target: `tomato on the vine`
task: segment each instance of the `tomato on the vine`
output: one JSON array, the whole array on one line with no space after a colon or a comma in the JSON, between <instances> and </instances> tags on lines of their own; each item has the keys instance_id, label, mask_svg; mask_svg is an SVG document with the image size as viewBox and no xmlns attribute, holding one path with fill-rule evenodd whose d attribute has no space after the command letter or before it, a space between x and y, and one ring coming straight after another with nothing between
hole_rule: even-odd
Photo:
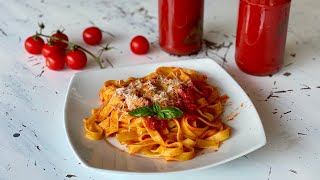
<instances>
[{"instance_id":1,"label":"tomato on the vine","mask_svg":"<svg viewBox=\"0 0 320 180\"><path fill-rule=\"evenodd\" d=\"M59 40L57 40L53 38L52 37L58 38L63 40L67 41L69 40L67 35L62 32L58 30L55 34L52 35L50 40L50 41L55 43L57 46L63 49L66 49L68 46L68 44Z\"/></svg>"},{"instance_id":2,"label":"tomato on the vine","mask_svg":"<svg viewBox=\"0 0 320 180\"><path fill-rule=\"evenodd\" d=\"M85 53L81 50L77 49L69 51L66 55L66 63L68 67L75 70L81 69L86 66L87 61L87 57Z\"/></svg>"},{"instance_id":3,"label":"tomato on the vine","mask_svg":"<svg viewBox=\"0 0 320 180\"><path fill-rule=\"evenodd\" d=\"M93 27L90 27L86 28L83 32L83 39L87 44L92 45L96 45L100 43L102 39L102 34L101 30L97 27L91 26Z\"/></svg>"},{"instance_id":4,"label":"tomato on the vine","mask_svg":"<svg viewBox=\"0 0 320 180\"><path fill-rule=\"evenodd\" d=\"M46 58L46 65L47 65L49 69L55 70L57 71L63 69L65 64L65 57L64 53L60 52L53 52L49 54Z\"/></svg>"},{"instance_id":5,"label":"tomato on the vine","mask_svg":"<svg viewBox=\"0 0 320 180\"><path fill-rule=\"evenodd\" d=\"M145 37L141 36L137 36L135 37L131 40L130 47L132 52L136 54L146 54L149 50L149 43L147 39Z\"/></svg>"},{"instance_id":6,"label":"tomato on the vine","mask_svg":"<svg viewBox=\"0 0 320 180\"><path fill-rule=\"evenodd\" d=\"M41 54L42 48L44 44L44 42L42 38L37 36L31 36L27 38L24 45L27 52L29 52L31 54Z\"/></svg>"},{"instance_id":7,"label":"tomato on the vine","mask_svg":"<svg viewBox=\"0 0 320 180\"><path fill-rule=\"evenodd\" d=\"M42 48L42 54L45 58L46 57L51 53L62 53L65 51L59 47L54 43L46 43Z\"/></svg>"}]
</instances>

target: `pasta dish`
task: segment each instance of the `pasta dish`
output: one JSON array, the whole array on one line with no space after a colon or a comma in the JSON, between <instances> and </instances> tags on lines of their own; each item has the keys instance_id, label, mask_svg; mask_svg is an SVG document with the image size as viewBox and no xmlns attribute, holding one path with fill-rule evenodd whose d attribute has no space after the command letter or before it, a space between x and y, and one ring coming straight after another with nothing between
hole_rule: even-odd
<instances>
[{"instance_id":1,"label":"pasta dish","mask_svg":"<svg viewBox=\"0 0 320 180\"><path fill-rule=\"evenodd\" d=\"M172 160L181 161L192 159L200 150L208 148L218 149L222 142L230 137L231 128L221 121L221 115L224 110L224 104L228 99L228 95L220 95L217 87L210 85L207 81L207 77L193 70L174 67L158 67L156 71L142 78L135 78L131 77L126 80L109 80L105 82L102 88L99 92L100 101L102 102L102 106L96 109L92 109L90 117L84 119L85 134L89 139L96 140L115 136L119 143L126 146L128 154L142 154L149 157L159 157L168 161Z\"/></svg>"}]
</instances>

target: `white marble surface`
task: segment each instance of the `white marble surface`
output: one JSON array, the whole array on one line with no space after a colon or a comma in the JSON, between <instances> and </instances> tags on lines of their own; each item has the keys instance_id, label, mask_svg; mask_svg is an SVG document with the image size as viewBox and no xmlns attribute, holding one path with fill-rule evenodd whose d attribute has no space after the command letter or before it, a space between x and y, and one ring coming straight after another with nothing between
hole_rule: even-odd
<instances>
[{"instance_id":1,"label":"white marble surface","mask_svg":"<svg viewBox=\"0 0 320 180\"><path fill-rule=\"evenodd\" d=\"M285 61L285 65L281 71L271 77L259 77L251 76L241 72L234 63L234 47L237 11L238 1L212 0L206 0L204 38L219 43L232 44L230 48L208 49L204 48L199 54L194 56L178 57L170 56L160 50L157 41L157 0L149 0L119 0L115 1L107 0L97 0L93 1L77 0L54 1L44 0L14 0L10 1L0 0L0 118L0 179L93 179L174 179L178 177L185 179L236 179L240 180L255 179L273 180L278 179L319 179L320 173L320 123L319 119L320 115L320 34L320 1L314 0L293 1L291 11ZM44 59L40 56L32 56L26 53L23 47L24 39L35 32L38 22L44 22L46 26L45 32L51 33L59 27L63 27L71 40L85 46L81 40L81 33L84 28L94 24L113 35L104 34L107 43L111 41L111 46L115 48L104 55L109 58L114 67L162 61L173 61L179 59L188 59L210 57L214 59L227 70L249 95L261 116L267 136L267 145L260 149L241 158L217 167L193 173L184 173L164 175L136 175L132 176L108 174L87 169L81 165L71 150L68 144L63 124L63 104L69 80L76 71L66 69L60 72L51 71L45 66ZM151 52L145 56L136 56L131 53L129 47L130 38L140 33L152 41ZM100 68L90 59L86 71ZM225 57L226 63L220 58ZM98 49L87 47L94 51ZM285 77L284 73L291 74Z\"/></svg>"}]
</instances>

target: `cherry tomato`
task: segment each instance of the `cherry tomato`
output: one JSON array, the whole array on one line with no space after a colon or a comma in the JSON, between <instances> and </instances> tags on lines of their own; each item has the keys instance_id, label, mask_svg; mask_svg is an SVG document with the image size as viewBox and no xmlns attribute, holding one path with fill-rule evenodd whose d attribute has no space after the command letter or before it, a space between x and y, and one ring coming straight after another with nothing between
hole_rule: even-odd
<instances>
[{"instance_id":1,"label":"cherry tomato","mask_svg":"<svg viewBox=\"0 0 320 180\"><path fill-rule=\"evenodd\" d=\"M27 52L29 52L31 54L41 54L42 48L44 44L44 42L42 38L41 37L31 36L27 38L24 45Z\"/></svg>"},{"instance_id":2,"label":"cherry tomato","mask_svg":"<svg viewBox=\"0 0 320 180\"><path fill-rule=\"evenodd\" d=\"M52 37L54 37L67 41L69 40L67 35L62 32L58 30L56 33L51 36ZM61 40L56 40L53 38L49 39L53 42L59 47L63 49L66 49L68 46L68 44L60 41Z\"/></svg>"},{"instance_id":3,"label":"cherry tomato","mask_svg":"<svg viewBox=\"0 0 320 180\"><path fill-rule=\"evenodd\" d=\"M63 53L64 50L59 47L55 44L53 43L54 44L50 44L46 43L42 48L42 54L45 58L46 57L51 53L57 52L58 53Z\"/></svg>"},{"instance_id":4,"label":"cherry tomato","mask_svg":"<svg viewBox=\"0 0 320 180\"><path fill-rule=\"evenodd\" d=\"M68 67L75 70L81 69L86 66L87 61L87 57L85 53L81 50L77 49L76 50L72 50L67 53L66 56L66 63Z\"/></svg>"},{"instance_id":5,"label":"cherry tomato","mask_svg":"<svg viewBox=\"0 0 320 180\"><path fill-rule=\"evenodd\" d=\"M132 52L136 54L146 54L148 52L149 48L149 43L147 39L145 37L141 36L137 36L135 37L131 40L130 47Z\"/></svg>"},{"instance_id":6,"label":"cherry tomato","mask_svg":"<svg viewBox=\"0 0 320 180\"><path fill-rule=\"evenodd\" d=\"M87 44L92 45L96 45L100 43L102 39L102 34L101 30L97 27L90 27L86 28L83 32L83 39Z\"/></svg>"},{"instance_id":7,"label":"cherry tomato","mask_svg":"<svg viewBox=\"0 0 320 180\"><path fill-rule=\"evenodd\" d=\"M59 52L53 52L49 54L46 58L46 65L47 65L49 69L55 70L57 71L63 69L65 64L65 55L63 53Z\"/></svg>"}]
</instances>

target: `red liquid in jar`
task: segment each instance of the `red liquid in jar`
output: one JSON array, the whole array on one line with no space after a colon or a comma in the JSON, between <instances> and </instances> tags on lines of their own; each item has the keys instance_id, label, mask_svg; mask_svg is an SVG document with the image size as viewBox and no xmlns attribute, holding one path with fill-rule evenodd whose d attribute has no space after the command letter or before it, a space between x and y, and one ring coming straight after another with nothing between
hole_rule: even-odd
<instances>
[{"instance_id":1,"label":"red liquid in jar","mask_svg":"<svg viewBox=\"0 0 320 180\"><path fill-rule=\"evenodd\" d=\"M240 0L237 31L236 44L236 52L235 56L238 67L243 71L249 74L256 75L270 75L279 71L283 63L289 17L290 5L291 0Z\"/></svg>"},{"instance_id":2,"label":"red liquid in jar","mask_svg":"<svg viewBox=\"0 0 320 180\"><path fill-rule=\"evenodd\" d=\"M202 35L203 27L203 22L204 0L158 0L159 10L159 43L162 49L167 52L171 54L178 55L185 55L197 53L201 48Z\"/></svg>"}]
</instances>

